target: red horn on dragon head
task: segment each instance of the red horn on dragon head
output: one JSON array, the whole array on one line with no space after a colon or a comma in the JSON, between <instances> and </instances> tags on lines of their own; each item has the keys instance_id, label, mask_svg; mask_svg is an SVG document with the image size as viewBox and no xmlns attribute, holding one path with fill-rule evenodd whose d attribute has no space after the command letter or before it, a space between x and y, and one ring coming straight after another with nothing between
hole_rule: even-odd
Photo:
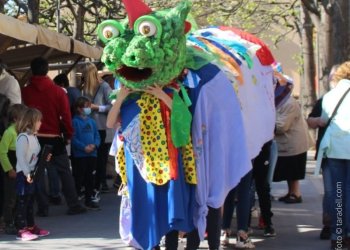
<instances>
[{"instance_id":1,"label":"red horn on dragon head","mask_svg":"<svg viewBox=\"0 0 350 250\"><path fill-rule=\"evenodd\" d=\"M145 4L142 0L122 0L122 1L124 5L128 16L129 24L130 29L133 29L134 22L141 16L148 14L152 12L151 8Z\"/></svg>"}]
</instances>

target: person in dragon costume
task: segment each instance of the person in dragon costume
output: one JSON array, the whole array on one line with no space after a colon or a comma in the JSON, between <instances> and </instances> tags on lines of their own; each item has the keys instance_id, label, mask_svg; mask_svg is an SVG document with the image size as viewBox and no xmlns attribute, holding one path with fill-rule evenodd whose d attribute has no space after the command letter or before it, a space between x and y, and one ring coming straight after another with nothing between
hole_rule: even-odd
<instances>
[{"instance_id":1,"label":"person in dragon costume","mask_svg":"<svg viewBox=\"0 0 350 250\"><path fill-rule=\"evenodd\" d=\"M186 249L198 249L199 240L203 238L208 222L209 249L218 249L220 232L220 209L228 192L238 184L241 178L251 171L251 159L257 156L263 144L272 139L275 118L272 63L274 59L265 45L250 35L235 29L222 27L211 27L189 33L191 26L186 19L192 5L187 1L180 2L174 9L153 11L140 0L123 0L128 16L124 21L106 20L98 26L98 37L106 44L101 60L119 81L120 87L112 98L116 99L107 119L107 126L118 129L112 150L115 155L118 171L126 188L127 203L130 212L121 219L126 224L119 229L129 230L129 235L125 239L128 243L139 249L153 249L158 245L162 236L166 235L166 249L177 249L177 231L190 232Z\"/></svg>"}]
</instances>

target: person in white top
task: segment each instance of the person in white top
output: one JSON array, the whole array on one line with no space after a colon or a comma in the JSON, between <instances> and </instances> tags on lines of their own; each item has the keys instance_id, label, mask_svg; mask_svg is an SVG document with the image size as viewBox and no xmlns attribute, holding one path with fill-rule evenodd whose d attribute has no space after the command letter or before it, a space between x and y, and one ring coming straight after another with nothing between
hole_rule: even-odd
<instances>
[{"instance_id":1,"label":"person in white top","mask_svg":"<svg viewBox=\"0 0 350 250\"><path fill-rule=\"evenodd\" d=\"M5 69L5 65L3 64L1 60L0 61L0 93L3 94L10 99L11 104L21 104L22 102L21 97L21 93L19 84L15 77L14 77L8 73Z\"/></svg>"},{"instance_id":2,"label":"person in white top","mask_svg":"<svg viewBox=\"0 0 350 250\"><path fill-rule=\"evenodd\" d=\"M350 147L350 111L349 107L350 103L350 93L348 93L350 86L350 60L340 65L336 71L333 78L337 85L334 88L324 95L322 102L322 113L321 118L325 123L331 119L329 124L325 131L324 135L321 140L317 157L317 163L316 168L319 169L322 162L329 171L330 175L332 189L330 198L332 203L331 212L331 249L340 249L347 246L349 250L350 242ZM338 105L338 108L334 114L334 111Z\"/></svg>"}]
</instances>

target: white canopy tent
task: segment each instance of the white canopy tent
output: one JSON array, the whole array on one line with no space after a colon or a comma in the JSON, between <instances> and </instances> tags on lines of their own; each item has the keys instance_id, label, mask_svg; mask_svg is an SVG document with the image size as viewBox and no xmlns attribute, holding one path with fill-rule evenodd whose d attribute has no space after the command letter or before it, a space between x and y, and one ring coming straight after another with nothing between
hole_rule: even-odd
<instances>
[{"instance_id":1,"label":"white canopy tent","mask_svg":"<svg viewBox=\"0 0 350 250\"><path fill-rule=\"evenodd\" d=\"M8 70L14 74L22 84L26 81L29 75L29 68L31 60L39 56L46 58L50 64L61 63L62 67L68 67L68 72L79 61L85 58L90 58L96 60L100 59L102 52L102 47L95 47L74 39L65 35L43 27L41 26L27 23L6 15L0 14L0 58L7 66ZM73 63L68 64L66 63L70 61Z\"/></svg>"}]
</instances>

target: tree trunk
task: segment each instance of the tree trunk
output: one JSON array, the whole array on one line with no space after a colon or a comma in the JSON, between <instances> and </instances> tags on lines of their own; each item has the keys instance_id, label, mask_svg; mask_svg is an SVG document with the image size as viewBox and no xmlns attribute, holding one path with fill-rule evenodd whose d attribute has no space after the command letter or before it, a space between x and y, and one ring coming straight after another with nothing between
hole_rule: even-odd
<instances>
[{"instance_id":1,"label":"tree trunk","mask_svg":"<svg viewBox=\"0 0 350 250\"><path fill-rule=\"evenodd\" d=\"M29 23L33 23L38 24L39 22L39 0L28 0L28 21Z\"/></svg>"},{"instance_id":2,"label":"tree trunk","mask_svg":"<svg viewBox=\"0 0 350 250\"><path fill-rule=\"evenodd\" d=\"M84 8L79 5L77 5L77 7L76 11L77 15L74 21L74 28L73 37L78 40L83 41L84 41L84 20L85 14L86 12Z\"/></svg>"},{"instance_id":3,"label":"tree trunk","mask_svg":"<svg viewBox=\"0 0 350 250\"><path fill-rule=\"evenodd\" d=\"M0 13L4 13L4 6L6 2L5 0L0 0Z\"/></svg>"},{"instance_id":4,"label":"tree trunk","mask_svg":"<svg viewBox=\"0 0 350 250\"><path fill-rule=\"evenodd\" d=\"M316 73L315 68L315 59L314 61L315 56L313 44L313 35L314 27L312 23L311 18L309 13L302 3L301 16L301 34L302 46L303 68L303 80L301 83L301 88L300 94L303 111L305 115L309 114L316 100L316 92L315 77Z\"/></svg>"},{"instance_id":5,"label":"tree trunk","mask_svg":"<svg viewBox=\"0 0 350 250\"><path fill-rule=\"evenodd\" d=\"M338 1L338 4L334 8L334 14L332 15L333 31L333 38L334 36L333 45L333 52L334 64L340 64L345 61L349 60L350 46L349 41L350 43L350 34L349 29L350 25L349 24L350 20L349 16L350 10L350 5L348 0Z\"/></svg>"},{"instance_id":6,"label":"tree trunk","mask_svg":"<svg viewBox=\"0 0 350 250\"><path fill-rule=\"evenodd\" d=\"M329 91L329 74L331 69L333 65L333 58L332 35L333 37L332 28L332 18L331 16L333 12L329 4L320 5L320 23L319 28L317 32L319 44L319 73L318 77L319 83L319 92L321 96Z\"/></svg>"}]
</instances>

